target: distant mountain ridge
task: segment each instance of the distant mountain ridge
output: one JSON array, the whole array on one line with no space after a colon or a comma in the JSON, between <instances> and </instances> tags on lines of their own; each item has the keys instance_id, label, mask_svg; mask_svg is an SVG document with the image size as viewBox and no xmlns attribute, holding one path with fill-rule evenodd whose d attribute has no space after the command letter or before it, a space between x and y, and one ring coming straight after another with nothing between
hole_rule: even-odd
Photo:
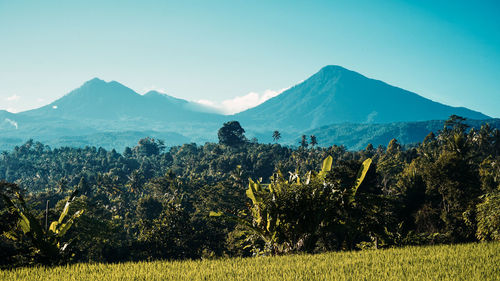
<instances>
[{"instance_id":1,"label":"distant mountain ridge","mask_svg":"<svg viewBox=\"0 0 500 281\"><path fill-rule=\"evenodd\" d=\"M376 124L377 134L385 132L397 132L393 129L409 127L399 123L448 119L453 114L476 120L489 119L486 115L466 108L449 106L429 100L416 94L367 77L339 66L326 66L306 80L257 106L233 115L222 115L203 105L174 97L155 91L142 95L115 81L108 82L95 78L46 106L14 114L0 109L0 150L5 149L31 138L55 145L83 146L97 144L101 139L103 147L135 145L138 136L156 135L167 138L166 143L173 145L188 142L217 142L217 131L225 121L238 120L246 130L248 138L255 137L264 142L270 142L272 131L279 130L283 136L282 143L296 145L296 138L303 134L314 134L321 136L320 145L345 144L352 148L362 147L369 138L360 134L368 134L367 124ZM418 134L413 130L402 129L398 135L405 141L413 141ZM349 132L358 142L350 139ZM381 142L385 137L376 138Z\"/></svg>"},{"instance_id":2,"label":"distant mountain ridge","mask_svg":"<svg viewBox=\"0 0 500 281\"><path fill-rule=\"evenodd\" d=\"M59 99L43 107L36 109L23 112L20 114L28 116L39 116L81 120L82 119L118 120L137 119L149 119L155 121L165 120L174 122L193 120L203 120L217 118L217 114L210 114L196 109L196 107L186 100L176 98L154 91L150 91L142 96L131 89L115 81L106 82L97 78L95 78L86 82L80 87L76 89Z\"/></svg>"},{"instance_id":3,"label":"distant mountain ridge","mask_svg":"<svg viewBox=\"0 0 500 281\"><path fill-rule=\"evenodd\" d=\"M401 122L381 124L351 124L347 123L341 124L336 124L325 126L304 132L305 136L315 135L318 141L318 145L325 146L333 144L344 145L351 150L360 150L365 148L369 143L376 147L380 145L386 146L394 138L403 144L414 144L423 141L426 136L431 132L436 133L444 128L445 120L432 120L430 121L408 122ZM486 120L467 120L466 124L472 128L479 130L484 123L488 123L490 127L500 129L500 119L490 119ZM286 143L291 145L300 143L300 137L286 138Z\"/></svg>"},{"instance_id":4,"label":"distant mountain ridge","mask_svg":"<svg viewBox=\"0 0 500 281\"><path fill-rule=\"evenodd\" d=\"M326 125L349 122L354 123L383 123L440 120L446 119L453 114L472 119L482 120L491 118L478 112L461 107L453 107L432 101L416 94L397 87L392 86L381 81L368 78L358 73L339 66L331 65L323 68L318 72L303 82L285 91L279 95L255 107L235 115L235 120L241 120L249 126L264 124L269 127L293 129L312 129Z\"/></svg>"}]
</instances>

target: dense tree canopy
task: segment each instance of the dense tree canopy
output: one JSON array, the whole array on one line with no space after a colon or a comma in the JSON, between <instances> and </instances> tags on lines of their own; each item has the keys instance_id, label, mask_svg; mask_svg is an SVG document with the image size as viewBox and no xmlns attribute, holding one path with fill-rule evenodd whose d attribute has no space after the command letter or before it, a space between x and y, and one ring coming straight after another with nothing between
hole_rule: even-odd
<instances>
[{"instance_id":1,"label":"dense tree canopy","mask_svg":"<svg viewBox=\"0 0 500 281\"><path fill-rule=\"evenodd\" d=\"M222 127L219 129L218 134L219 142L220 144L224 144L230 146L237 146L243 144L247 141L246 137L244 136L245 130L243 129L238 121L230 121L225 123L224 123Z\"/></svg>"},{"instance_id":2,"label":"dense tree canopy","mask_svg":"<svg viewBox=\"0 0 500 281\"><path fill-rule=\"evenodd\" d=\"M297 252L311 252L434 243L450 243L500 239L500 222L498 212L500 193L500 133L486 125L477 130L466 128L461 118L453 117L442 130L428 136L421 143L413 146L403 146L393 139L386 148L369 146L360 151L347 151L344 146L320 147L285 147L278 144L262 144L247 142L240 124L227 122L219 132L222 136L221 143L186 144L165 149L161 141L146 138L122 154L96 147L74 148L51 148L35 141L29 141L13 150L0 154L0 221L0 266L5 267L43 263L50 264L85 261L114 262L131 260L172 259ZM62 213L66 213L61 223L74 217L74 223L55 241L56 226L49 232L50 223L60 219ZM23 228L21 212L43 228L36 234ZM248 194L249 186L254 188L262 200L257 202ZM323 172L323 159L331 159L331 169ZM371 163L365 172L362 168L368 159ZM44 245L58 252L47 252ZM210 211L224 216L209 216ZM366 175L358 183L360 172Z\"/></svg>"}]
</instances>

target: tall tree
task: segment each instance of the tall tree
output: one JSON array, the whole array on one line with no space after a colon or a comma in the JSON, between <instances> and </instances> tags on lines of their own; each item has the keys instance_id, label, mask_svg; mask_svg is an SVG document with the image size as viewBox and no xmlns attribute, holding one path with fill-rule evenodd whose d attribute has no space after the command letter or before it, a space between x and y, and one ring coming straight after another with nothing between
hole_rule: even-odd
<instances>
[{"instance_id":1,"label":"tall tree","mask_svg":"<svg viewBox=\"0 0 500 281\"><path fill-rule=\"evenodd\" d=\"M243 129L238 121L231 121L224 123L222 127L219 129L218 134L219 142L220 144L224 144L230 146L237 146L247 142L247 139L244 134L245 130Z\"/></svg>"},{"instance_id":2,"label":"tall tree","mask_svg":"<svg viewBox=\"0 0 500 281\"><path fill-rule=\"evenodd\" d=\"M140 140L139 139L138 145L134 148L134 152L139 156L146 156L157 155L161 153L165 148L165 143L161 140L156 140L153 138L147 137Z\"/></svg>"},{"instance_id":3,"label":"tall tree","mask_svg":"<svg viewBox=\"0 0 500 281\"><path fill-rule=\"evenodd\" d=\"M315 135L311 135L310 138L310 143L312 147L313 147L318 144L317 141L317 139Z\"/></svg>"},{"instance_id":4,"label":"tall tree","mask_svg":"<svg viewBox=\"0 0 500 281\"><path fill-rule=\"evenodd\" d=\"M281 137L281 135L279 131L276 130L274 131L272 136L274 141L277 142Z\"/></svg>"},{"instance_id":5,"label":"tall tree","mask_svg":"<svg viewBox=\"0 0 500 281\"><path fill-rule=\"evenodd\" d=\"M307 148L308 144L307 140L307 136L306 135L302 135L302 138L300 143L301 147L306 148Z\"/></svg>"}]
</instances>

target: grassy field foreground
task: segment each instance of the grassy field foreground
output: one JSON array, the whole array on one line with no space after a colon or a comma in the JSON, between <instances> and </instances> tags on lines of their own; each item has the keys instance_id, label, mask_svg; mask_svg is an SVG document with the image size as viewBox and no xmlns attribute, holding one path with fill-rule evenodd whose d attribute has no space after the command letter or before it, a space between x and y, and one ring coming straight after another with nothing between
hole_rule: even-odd
<instances>
[{"instance_id":1,"label":"grassy field foreground","mask_svg":"<svg viewBox=\"0 0 500 281\"><path fill-rule=\"evenodd\" d=\"M329 253L313 255L294 255L277 257L239 258L193 261L165 262L167 261L112 264L79 264L49 268L23 268L0 272L0 279L5 280L169 280L500 280L500 243L483 243L446 246L409 247L395 249Z\"/></svg>"}]
</instances>

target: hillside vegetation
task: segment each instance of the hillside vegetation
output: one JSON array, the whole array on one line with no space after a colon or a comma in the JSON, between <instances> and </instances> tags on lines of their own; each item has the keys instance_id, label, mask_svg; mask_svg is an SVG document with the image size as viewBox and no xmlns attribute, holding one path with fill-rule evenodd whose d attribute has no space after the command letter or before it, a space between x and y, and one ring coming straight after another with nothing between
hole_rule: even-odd
<instances>
[{"instance_id":1,"label":"hillside vegetation","mask_svg":"<svg viewBox=\"0 0 500 281\"><path fill-rule=\"evenodd\" d=\"M500 240L500 131L485 124L479 130L468 128L463 118L453 115L436 134L430 134L418 145L405 147L393 138L385 148L369 146L359 151L348 151L344 146L317 147L315 137L305 135L299 148L284 147L278 144L261 144L247 140L238 121L225 123L219 131L219 143L187 144L166 149L163 141L149 138L141 139L135 147L125 149L124 153L94 147L76 148L52 148L32 141L0 155L0 267L7 268L31 265L56 265L84 262L115 262L280 255L399 247L411 245L445 244ZM279 142L279 131L274 136Z\"/></svg>"}]
</instances>

